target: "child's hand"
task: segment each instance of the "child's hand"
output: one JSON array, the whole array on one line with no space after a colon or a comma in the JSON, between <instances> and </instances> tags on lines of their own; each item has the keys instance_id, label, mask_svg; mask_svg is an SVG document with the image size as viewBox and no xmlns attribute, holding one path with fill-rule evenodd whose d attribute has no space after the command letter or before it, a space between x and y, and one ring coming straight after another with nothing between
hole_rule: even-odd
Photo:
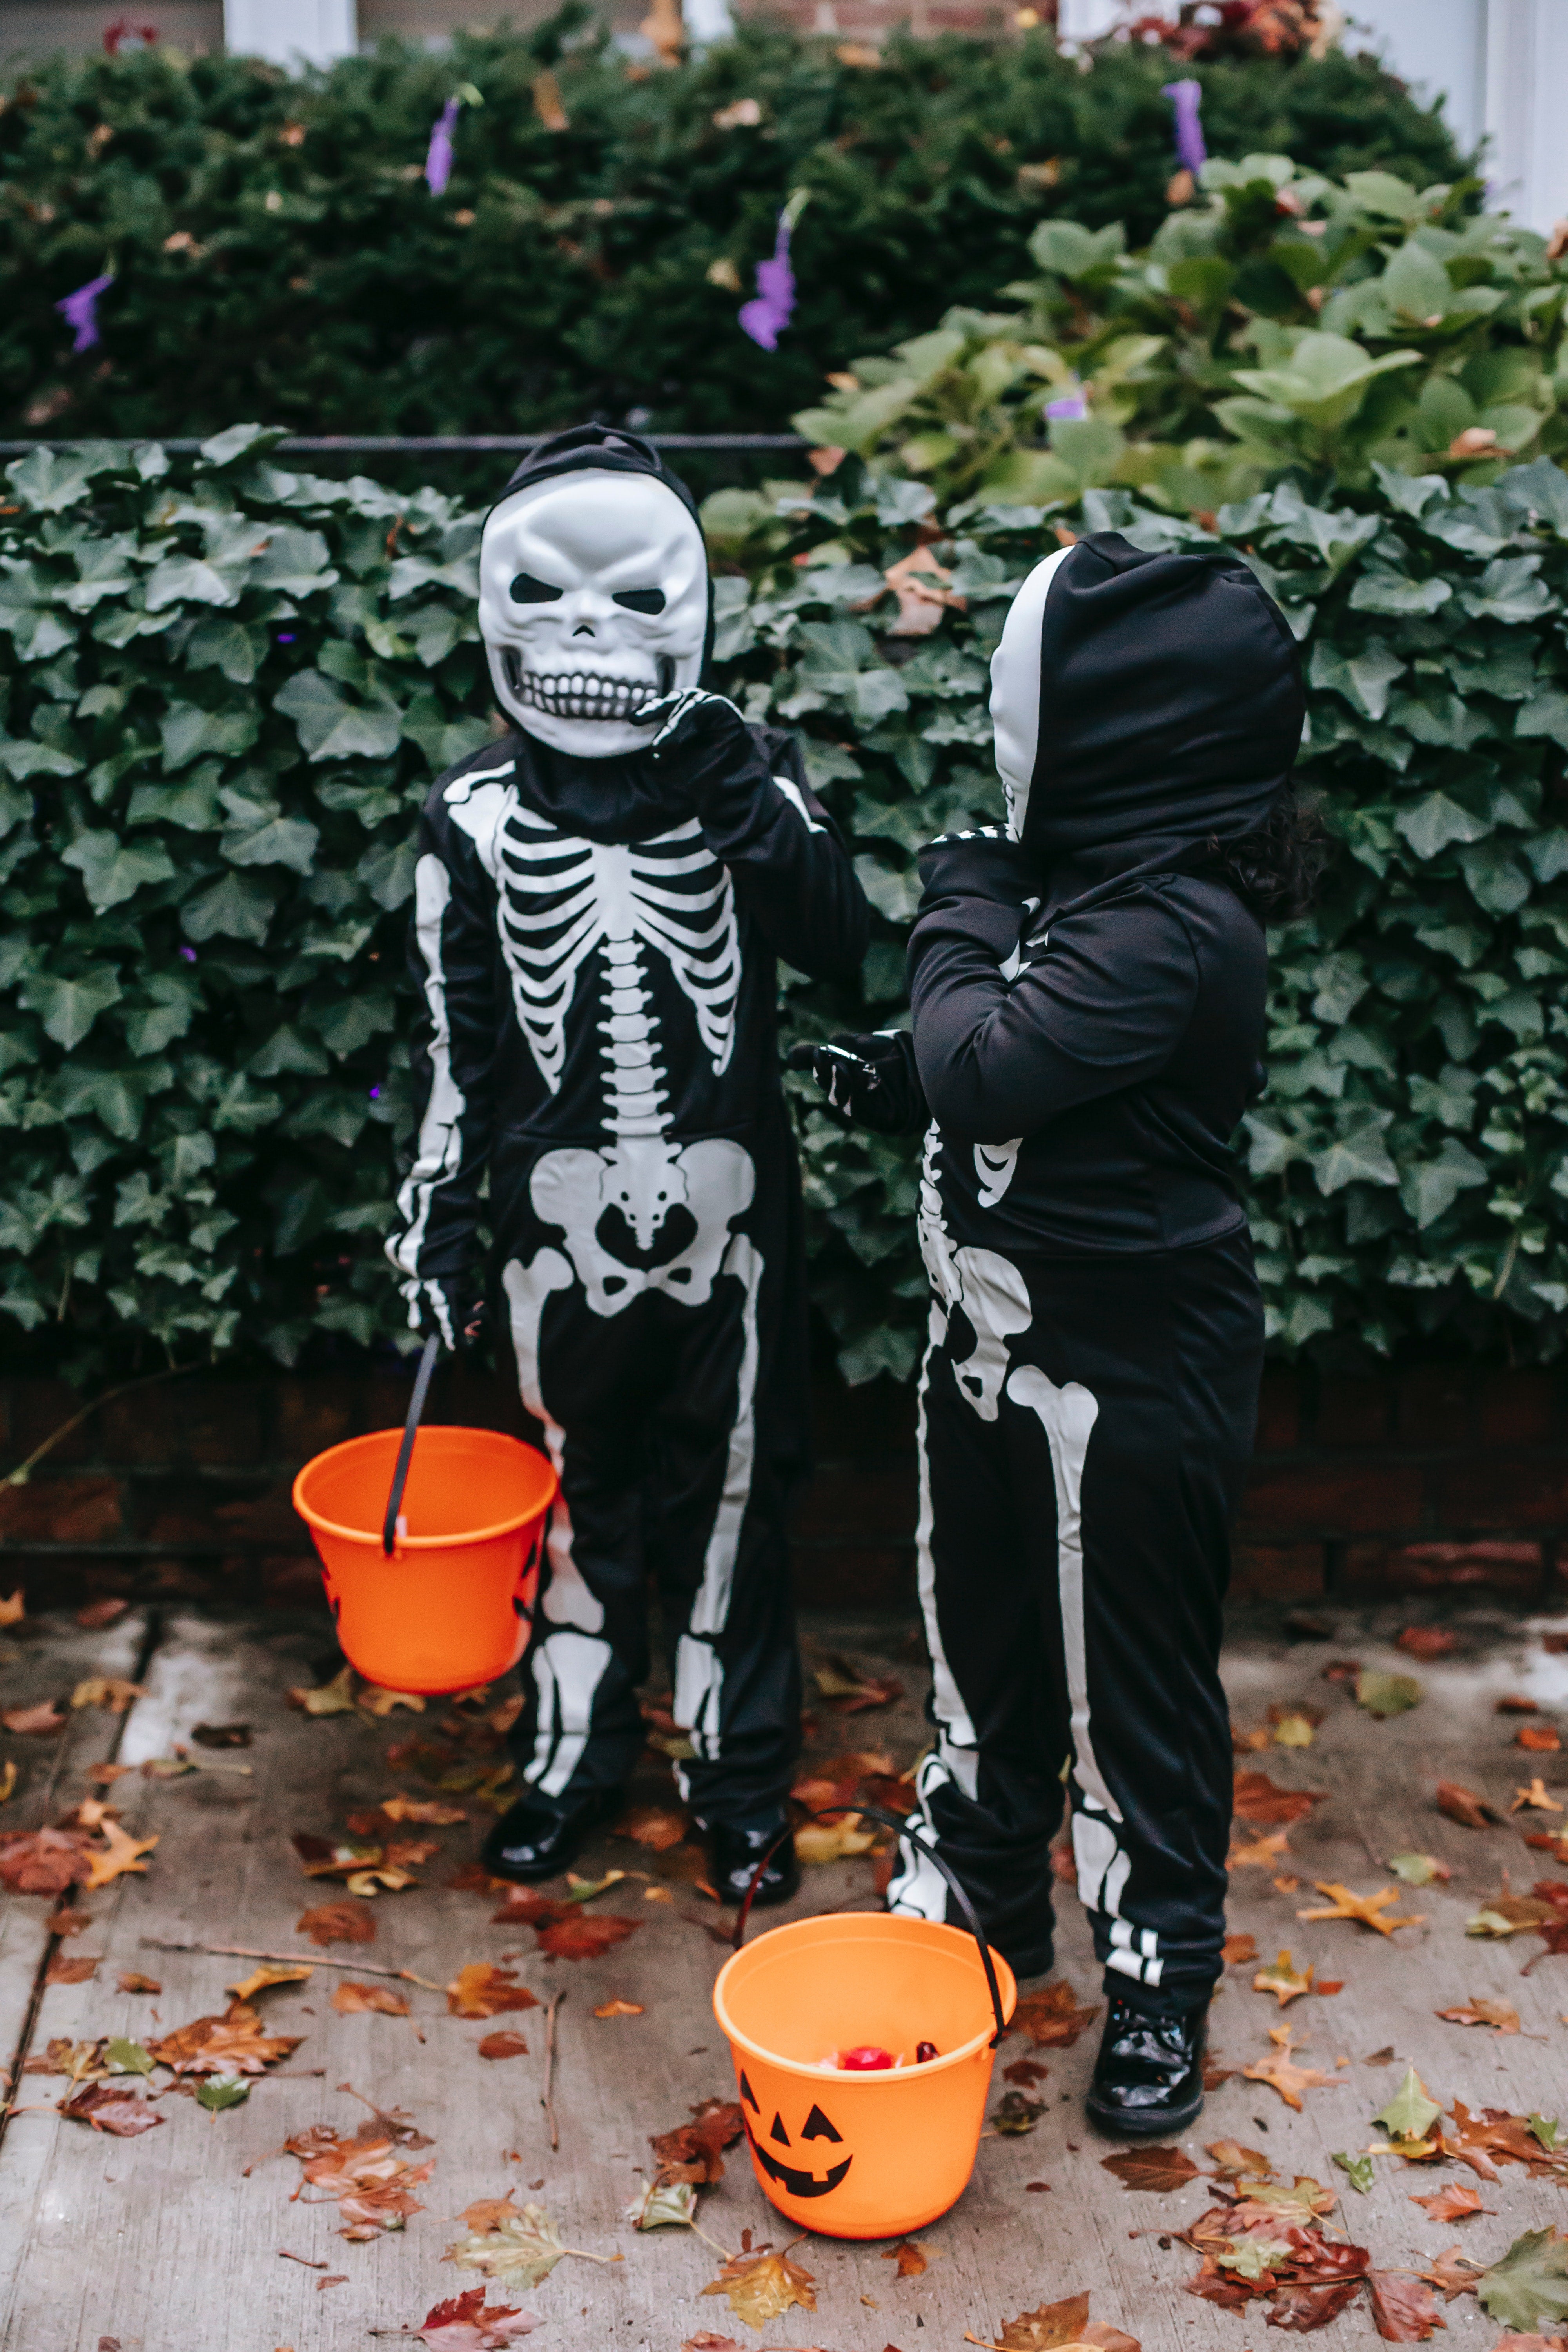
<instances>
[{"instance_id":1,"label":"child's hand","mask_svg":"<svg viewBox=\"0 0 1568 2352\"><path fill-rule=\"evenodd\" d=\"M633 724L657 730L649 748L655 763L668 773L675 791L688 797L700 819L719 814L728 788L742 778L750 782L759 761L755 745L739 709L724 697L692 688L647 706L633 714Z\"/></svg>"},{"instance_id":2,"label":"child's hand","mask_svg":"<svg viewBox=\"0 0 1568 2352\"><path fill-rule=\"evenodd\" d=\"M789 1067L808 1070L827 1097L826 1114L847 1128L855 1124L889 1135L919 1132L931 1118L915 1063L912 1036L902 1030L859 1034L842 1034L826 1043L797 1043L788 1053Z\"/></svg>"},{"instance_id":3,"label":"child's hand","mask_svg":"<svg viewBox=\"0 0 1568 2352\"><path fill-rule=\"evenodd\" d=\"M409 1305L408 1328L424 1338L436 1331L448 1350L463 1353L477 1346L484 1336L487 1312L484 1297L475 1297L472 1278L428 1277L405 1284L404 1294Z\"/></svg>"}]
</instances>

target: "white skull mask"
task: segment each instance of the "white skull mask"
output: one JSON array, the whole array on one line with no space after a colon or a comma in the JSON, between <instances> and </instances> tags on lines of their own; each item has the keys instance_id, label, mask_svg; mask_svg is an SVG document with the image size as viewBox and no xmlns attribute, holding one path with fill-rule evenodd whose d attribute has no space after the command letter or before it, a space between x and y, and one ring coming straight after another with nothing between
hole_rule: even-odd
<instances>
[{"instance_id":1,"label":"white skull mask","mask_svg":"<svg viewBox=\"0 0 1568 2352\"><path fill-rule=\"evenodd\" d=\"M613 757L647 747L649 730L634 725L631 714L647 702L699 682L707 630L709 583L705 546L694 519L671 488L649 477L588 468L527 486L498 506L486 522L481 547L479 623L500 704L525 731L557 750L585 758Z\"/></svg>"}]
</instances>

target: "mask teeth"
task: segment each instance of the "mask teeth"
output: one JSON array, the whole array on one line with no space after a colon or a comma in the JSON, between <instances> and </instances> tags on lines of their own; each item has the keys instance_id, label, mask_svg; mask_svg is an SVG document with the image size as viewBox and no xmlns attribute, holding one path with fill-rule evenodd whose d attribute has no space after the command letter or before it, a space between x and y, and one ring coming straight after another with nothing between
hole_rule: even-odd
<instances>
[{"instance_id":1,"label":"mask teeth","mask_svg":"<svg viewBox=\"0 0 1568 2352\"><path fill-rule=\"evenodd\" d=\"M524 670L516 655L509 651L505 661L510 684L521 701L545 714L577 719L609 721L626 719L657 695L653 684L585 671L541 674Z\"/></svg>"}]
</instances>

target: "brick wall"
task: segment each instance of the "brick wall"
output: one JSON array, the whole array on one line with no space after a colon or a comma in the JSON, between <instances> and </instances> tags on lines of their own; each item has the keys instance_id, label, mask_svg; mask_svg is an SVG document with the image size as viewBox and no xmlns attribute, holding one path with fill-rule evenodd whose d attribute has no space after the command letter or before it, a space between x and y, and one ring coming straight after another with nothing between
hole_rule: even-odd
<instances>
[{"instance_id":1,"label":"brick wall","mask_svg":"<svg viewBox=\"0 0 1568 2352\"><path fill-rule=\"evenodd\" d=\"M1568 1381L1563 1371L1431 1362L1363 1377L1275 1368L1266 1381L1258 1450L1237 1533L1237 1597L1363 1596L1475 1587L1525 1603L1568 1594ZM36 1606L115 1592L217 1593L241 1601L298 1601L319 1591L312 1551L289 1501L292 1475L307 1456L350 1435L400 1421L407 1400L406 1380L373 1374L247 1380L189 1375L110 1400L58 1445L21 1487L0 1484L0 1595L24 1581ZM816 1392L818 1467L795 1514L795 1558L801 1597L816 1605L858 1608L906 1601L913 1592L913 1395L884 1381L853 1391L823 1372ZM0 1383L0 1473L8 1472L79 1409L80 1400L61 1383L24 1380ZM428 1417L525 1432L516 1398L500 1381L447 1369L438 1375Z\"/></svg>"}]
</instances>

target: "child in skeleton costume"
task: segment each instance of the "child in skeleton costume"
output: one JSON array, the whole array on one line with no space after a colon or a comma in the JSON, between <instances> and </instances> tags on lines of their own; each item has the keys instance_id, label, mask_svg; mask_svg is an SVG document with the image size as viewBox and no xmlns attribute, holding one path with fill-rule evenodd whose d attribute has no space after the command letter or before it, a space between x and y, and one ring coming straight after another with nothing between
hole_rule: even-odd
<instances>
[{"instance_id":1,"label":"child in skeleton costume","mask_svg":"<svg viewBox=\"0 0 1568 2352\"><path fill-rule=\"evenodd\" d=\"M656 1579L674 1654L674 1714L696 1752L680 1769L681 1789L710 1833L717 1883L737 1894L779 1824L798 1746L800 1687L782 1527L786 1492L804 1465L806 1438L805 1297L798 1177L774 1047L775 954L813 976L853 977L865 949L867 909L845 851L787 737L745 724L731 704L697 687L712 634L707 556L689 492L635 436L592 425L556 436L515 474L483 530L479 619L497 696L518 730L461 761L434 787L422 819L412 954L426 1015L416 1055L421 1127L390 1250L416 1328L437 1328L450 1345L477 1328L476 1213L484 1177L494 1244L489 1287L509 1324L524 1405L541 1424L561 1480L514 1741L526 1791L486 1841L489 1867L525 1881L563 1869L643 1752L637 1685L647 1672L647 1585ZM790 1860L773 1866L763 1900L792 1891Z\"/></svg>"},{"instance_id":2,"label":"child in skeleton costume","mask_svg":"<svg viewBox=\"0 0 1568 2352\"><path fill-rule=\"evenodd\" d=\"M1304 712L1296 650L1283 618L1246 566L1201 555L1142 553L1115 533L1095 533L1037 566L1014 601L992 667L992 711L1008 827L935 842L920 861L925 892L909 950L913 1031L817 1047L813 1067L840 1109L889 1130L930 1116L919 1223L933 1297L921 1399L920 1566L938 1738L920 1773L918 1811L1020 1976L1052 1963L1050 1841L1068 1801L1078 1878L1111 2000L1089 2109L1100 2127L1141 2137L1180 2129L1201 2105L1203 2021L1220 1965L1233 1765L1217 1661L1231 1516L1252 1444L1264 1330L1228 1140L1260 1083L1268 954L1258 910L1279 908L1306 852L1289 778ZM944 1917L944 1882L906 1843L888 1900L898 1913Z\"/></svg>"}]
</instances>

